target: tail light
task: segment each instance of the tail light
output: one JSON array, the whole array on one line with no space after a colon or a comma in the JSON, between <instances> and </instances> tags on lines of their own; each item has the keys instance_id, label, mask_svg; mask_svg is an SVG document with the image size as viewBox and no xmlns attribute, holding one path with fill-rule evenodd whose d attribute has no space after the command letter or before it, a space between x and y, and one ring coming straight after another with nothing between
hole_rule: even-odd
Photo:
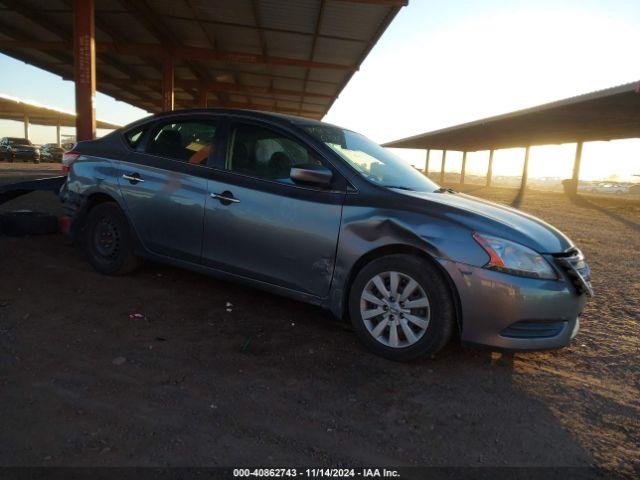
<instances>
[{"instance_id":1,"label":"tail light","mask_svg":"<svg viewBox=\"0 0 640 480\"><path fill-rule=\"evenodd\" d=\"M71 150L72 151L64 152L62 159L62 169L63 173L67 174L69 170L71 165L81 154L78 152Z\"/></svg>"}]
</instances>

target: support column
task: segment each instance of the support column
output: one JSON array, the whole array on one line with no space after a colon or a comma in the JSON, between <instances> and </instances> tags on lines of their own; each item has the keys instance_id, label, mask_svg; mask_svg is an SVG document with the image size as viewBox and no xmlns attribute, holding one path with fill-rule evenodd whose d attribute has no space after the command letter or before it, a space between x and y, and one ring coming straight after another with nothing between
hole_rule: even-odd
<instances>
[{"instance_id":1,"label":"support column","mask_svg":"<svg viewBox=\"0 0 640 480\"><path fill-rule=\"evenodd\" d=\"M430 153L430 149L427 149L426 152L425 167L423 173L428 176L429 172Z\"/></svg>"},{"instance_id":2,"label":"support column","mask_svg":"<svg viewBox=\"0 0 640 480\"><path fill-rule=\"evenodd\" d=\"M174 67L172 58L166 56L163 62L162 83L162 111L170 111L174 110Z\"/></svg>"},{"instance_id":3,"label":"support column","mask_svg":"<svg viewBox=\"0 0 640 480\"><path fill-rule=\"evenodd\" d=\"M443 184L445 175L446 154L448 152L445 150L443 150L442 155L441 169L440 176L440 184Z\"/></svg>"},{"instance_id":4,"label":"support column","mask_svg":"<svg viewBox=\"0 0 640 480\"><path fill-rule=\"evenodd\" d=\"M464 183L466 170L467 156L467 151L464 151L463 154L462 164L461 168L460 183L462 186Z\"/></svg>"},{"instance_id":5,"label":"support column","mask_svg":"<svg viewBox=\"0 0 640 480\"><path fill-rule=\"evenodd\" d=\"M30 128L29 117L27 114L24 114L24 138L29 139L29 132Z\"/></svg>"},{"instance_id":6,"label":"support column","mask_svg":"<svg viewBox=\"0 0 640 480\"><path fill-rule=\"evenodd\" d=\"M198 106L201 108L207 108L208 95L208 91L205 87L201 87L198 91Z\"/></svg>"},{"instance_id":7,"label":"support column","mask_svg":"<svg viewBox=\"0 0 640 480\"><path fill-rule=\"evenodd\" d=\"M486 180L486 187L490 187L491 186L492 178L492 169L493 163L494 151L495 150L491 149L489 155L488 167L487 171Z\"/></svg>"},{"instance_id":8,"label":"support column","mask_svg":"<svg viewBox=\"0 0 640 480\"><path fill-rule=\"evenodd\" d=\"M583 146L583 142L579 141L576 145L576 149L574 163L572 179L571 188L571 193L576 194L578 190L579 176Z\"/></svg>"},{"instance_id":9,"label":"support column","mask_svg":"<svg viewBox=\"0 0 640 480\"><path fill-rule=\"evenodd\" d=\"M528 178L528 168L530 152L530 146L527 146L525 152L525 158L523 168L521 183L521 192L525 192L526 186Z\"/></svg>"},{"instance_id":10,"label":"support column","mask_svg":"<svg viewBox=\"0 0 640 480\"><path fill-rule=\"evenodd\" d=\"M73 4L74 10L74 47L76 118L76 140L90 140L95 138L96 130L95 108L94 104L96 83L94 6L94 0L74 0Z\"/></svg>"},{"instance_id":11,"label":"support column","mask_svg":"<svg viewBox=\"0 0 640 480\"><path fill-rule=\"evenodd\" d=\"M56 142L58 147L61 147L61 126L59 122L56 126Z\"/></svg>"}]
</instances>

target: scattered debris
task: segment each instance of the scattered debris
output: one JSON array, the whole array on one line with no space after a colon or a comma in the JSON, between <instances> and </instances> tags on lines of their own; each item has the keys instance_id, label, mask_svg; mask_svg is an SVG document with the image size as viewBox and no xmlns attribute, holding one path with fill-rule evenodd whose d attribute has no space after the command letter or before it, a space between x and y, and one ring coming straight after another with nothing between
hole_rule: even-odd
<instances>
[{"instance_id":1,"label":"scattered debris","mask_svg":"<svg viewBox=\"0 0 640 480\"><path fill-rule=\"evenodd\" d=\"M10 305L11 304L10 300L0 300L0 308L6 307Z\"/></svg>"},{"instance_id":2,"label":"scattered debris","mask_svg":"<svg viewBox=\"0 0 640 480\"><path fill-rule=\"evenodd\" d=\"M226 311L230 313L231 312L233 311L232 308L226 308Z\"/></svg>"},{"instance_id":3,"label":"scattered debris","mask_svg":"<svg viewBox=\"0 0 640 480\"><path fill-rule=\"evenodd\" d=\"M129 313L128 318L132 320L135 319L144 319L146 318L144 314L140 313Z\"/></svg>"},{"instance_id":4,"label":"scattered debris","mask_svg":"<svg viewBox=\"0 0 640 480\"><path fill-rule=\"evenodd\" d=\"M230 302L226 302L226 305L224 306L229 307L233 307L233 304Z\"/></svg>"},{"instance_id":5,"label":"scattered debris","mask_svg":"<svg viewBox=\"0 0 640 480\"><path fill-rule=\"evenodd\" d=\"M126 358L124 357L117 357L111 362L115 365L121 365L125 363L126 362Z\"/></svg>"},{"instance_id":6,"label":"scattered debris","mask_svg":"<svg viewBox=\"0 0 640 480\"><path fill-rule=\"evenodd\" d=\"M156 342L157 341L161 341L162 342L167 340L166 338L158 336L159 337L155 337Z\"/></svg>"}]
</instances>

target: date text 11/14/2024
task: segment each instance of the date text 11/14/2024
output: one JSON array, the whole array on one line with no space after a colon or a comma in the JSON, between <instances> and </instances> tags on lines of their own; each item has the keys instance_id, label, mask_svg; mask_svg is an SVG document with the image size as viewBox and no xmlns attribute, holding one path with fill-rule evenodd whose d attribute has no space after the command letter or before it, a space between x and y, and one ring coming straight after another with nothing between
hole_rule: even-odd
<instances>
[{"instance_id":1,"label":"date text 11/14/2024","mask_svg":"<svg viewBox=\"0 0 640 480\"><path fill-rule=\"evenodd\" d=\"M243 477L272 478L284 477L285 478L336 478L340 479L345 478L400 478L400 474L397 470L382 468L364 468L360 469L338 468L309 468L305 469L287 468L257 468L253 469L246 468L242 469L233 469L233 477L239 478Z\"/></svg>"}]
</instances>

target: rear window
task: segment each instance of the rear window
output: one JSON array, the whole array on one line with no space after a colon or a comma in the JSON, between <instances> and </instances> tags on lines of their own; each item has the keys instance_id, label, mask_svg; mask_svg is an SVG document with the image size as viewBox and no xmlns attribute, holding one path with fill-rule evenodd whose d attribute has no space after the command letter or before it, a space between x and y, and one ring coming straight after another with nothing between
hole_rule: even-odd
<instances>
[{"instance_id":1,"label":"rear window","mask_svg":"<svg viewBox=\"0 0 640 480\"><path fill-rule=\"evenodd\" d=\"M125 139L131 148L136 148L140 143L144 137L144 133L148 130L149 125L145 125L134 128L125 133Z\"/></svg>"},{"instance_id":2,"label":"rear window","mask_svg":"<svg viewBox=\"0 0 640 480\"><path fill-rule=\"evenodd\" d=\"M18 138L8 138L8 143L14 145L32 145L30 141L28 139Z\"/></svg>"}]
</instances>

